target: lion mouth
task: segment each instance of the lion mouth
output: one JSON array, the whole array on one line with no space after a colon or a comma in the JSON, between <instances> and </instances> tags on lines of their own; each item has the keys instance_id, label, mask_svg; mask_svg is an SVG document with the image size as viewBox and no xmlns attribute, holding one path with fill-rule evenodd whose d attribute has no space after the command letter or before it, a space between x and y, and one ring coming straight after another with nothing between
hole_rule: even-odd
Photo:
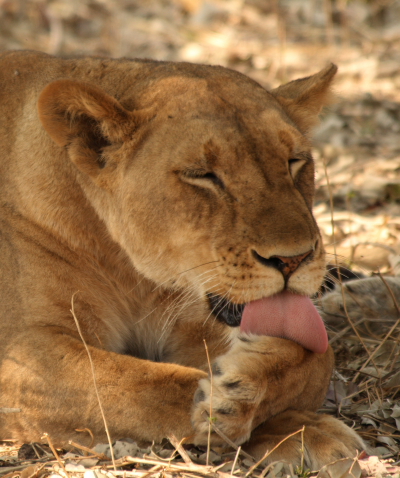
<instances>
[{"instance_id":1,"label":"lion mouth","mask_svg":"<svg viewBox=\"0 0 400 478\"><path fill-rule=\"evenodd\" d=\"M235 304L219 296L212 294L207 294L212 312L218 320L232 327L240 326L240 331L247 334L284 338L296 342L305 348L317 353L325 353L328 347L328 338L324 323L313 303L308 297L286 291L243 304Z\"/></svg>"},{"instance_id":2,"label":"lion mouth","mask_svg":"<svg viewBox=\"0 0 400 478\"><path fill-rule=\"evenodd\" d=\"M241 321L244 308L246 304L235 304L231 302L224 298L214 294L208 293L207 296L210 305L211 311L218 320L226 324L231 327L236 327L240 326Z\"/></svg>"}]
</instances>

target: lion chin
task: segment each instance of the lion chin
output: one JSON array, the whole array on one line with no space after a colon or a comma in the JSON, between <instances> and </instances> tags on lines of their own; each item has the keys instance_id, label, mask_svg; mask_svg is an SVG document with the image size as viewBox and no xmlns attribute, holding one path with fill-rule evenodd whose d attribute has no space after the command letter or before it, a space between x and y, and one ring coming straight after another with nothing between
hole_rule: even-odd
<instances>
[{"instance_id":1,"label":"lion chin","mask_svg":"<svg viewBox=\"0 0 400 478\"><path fill-rule=\"evenodd\" d=\"M0 413L1 437L38 442L45 431L57 445L73 440L88 444L91 436L76 430L88 429L98 443L106 437L93 384L89 358L75 322L75 316L94 365L96 382L112 440L127 437L142 441L158 441L170 435L201 445L207 444L210 409L216 428L257 458L304 425L305 466L314 469L343 456L354 456L364 445L356 433L335 418L315 413L325 396L333 366L333 357L322 321L307 297L317 292L325 272L324 250L312 210L314 191L314 170L309 133L322 107L331 101L330 87L337 68L332 64L311 77L295 80L269 92L248 77L224 67L142 60L89 58L61 59L37 52L17 51L1 53L0 184L0 314L2 337L0 348L0 407L20 409L18 413ZM269 455L268 460L283 459L300 464L300 436L295 434ZM218 433L211 433L212 446L225 444ZM213 374L209 374L204 342L209 352Z\"/></svg>"}]
</instances>

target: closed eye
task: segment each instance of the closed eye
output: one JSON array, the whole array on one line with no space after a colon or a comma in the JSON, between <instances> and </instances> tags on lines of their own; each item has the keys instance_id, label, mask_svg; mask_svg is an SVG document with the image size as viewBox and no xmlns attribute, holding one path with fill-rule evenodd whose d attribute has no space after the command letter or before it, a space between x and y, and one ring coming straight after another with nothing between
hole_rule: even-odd
<instances>
[{"instance_id":1,"label":"closed eye","mask_svg":"<svg viewBox=\"0 0 400 478\"><path fill-rule=\"evenodd\" d=\"M185 170L182 174L183 179L187 182L191 184L202 186L206 186L207 188L207 183L211 183L225 190L225 186L223 182L214 172L202 170Z\"/></svg>"},{"instance_id":2,"label":"closed eye","mask_svg":"<svg viewBox=\"0 0 400 478\"><path fill-rule=\"evenodd\" d=\"M298 172L304 165L307 161L306 159L300 158L290 158L288 162L289 166L289 170L292 177L294 179Z\"/></svg>"}]
</instances>

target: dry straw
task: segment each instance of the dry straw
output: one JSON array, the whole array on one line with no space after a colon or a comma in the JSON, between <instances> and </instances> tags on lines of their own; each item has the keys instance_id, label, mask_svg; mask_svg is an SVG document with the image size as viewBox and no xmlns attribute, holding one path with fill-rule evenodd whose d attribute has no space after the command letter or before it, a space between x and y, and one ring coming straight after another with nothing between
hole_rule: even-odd
<instances>
[{"instance_id":1,"label":"dry straw","mask_svg":"<svg viewBox=\"0 0 400 478\"><path fill-rule=\"evenodd\" d=\"M78 332L86 350L90 363L93 381L96 395L104 424L105 429L108 441L110 448L111 457L114 468L115 471L116 468L112 442L109 432L106 419L102 405L97 385L96 380L95 370L93 362L89 348L86 343L80 328L79 322L75 314L74 309L74 301L75 295L79 292L75 292L71 299L71 312L75 322Z\"/></svg>"}]
</instances>

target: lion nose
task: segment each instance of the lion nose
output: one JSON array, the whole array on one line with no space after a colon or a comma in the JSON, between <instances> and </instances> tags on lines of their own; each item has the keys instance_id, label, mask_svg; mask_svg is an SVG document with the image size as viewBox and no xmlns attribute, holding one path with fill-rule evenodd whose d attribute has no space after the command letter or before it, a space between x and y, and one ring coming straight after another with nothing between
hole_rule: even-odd
<instances>
[{"instance_id":1,"label":"lion nose","mask_svg":"<svg viewBox=\"0 0 400 478\"><path fill-rule=\"evenodd\" d=\"M307 252L299 255L287 257L283 256L274 255L269 258L265 258L257 253L254 249L253 252L253 256L257 261L266 266L272 267L280 271L284 277L286 282L289 278L298 268L305 259L310 257L313 254L314 250L310 250Z\"/></svg>"}]
</instances>

